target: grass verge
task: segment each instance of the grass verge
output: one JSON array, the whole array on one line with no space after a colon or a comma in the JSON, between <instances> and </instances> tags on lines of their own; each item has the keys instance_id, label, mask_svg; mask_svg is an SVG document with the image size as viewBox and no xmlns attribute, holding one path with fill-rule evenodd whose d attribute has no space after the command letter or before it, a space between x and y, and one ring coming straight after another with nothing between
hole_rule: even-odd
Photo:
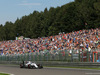
<instances>
[{"instance_id":1,"label":"grass verge","mask_svg":"<svg viewBox=\"0 0 100 75\"><path fill-rule=\"evenodd\" d=\"M10 74L0 73L0 75L8 75Z\"/></svg>"},{"instance_id":2,"label":"grass verge","mask_svg":"<svg viewBox=\"0 0 100 75\"><path fill-rule=\"evenodd\" d=\"M80 69L91 69L96 70L100 70L100 67L96 68L83 67L69 67L59 66L61 67L55 66L43 66L46 67L50 67L54 68L52 67L57 68L67 68Z\"/></svg>"}]
</instances>

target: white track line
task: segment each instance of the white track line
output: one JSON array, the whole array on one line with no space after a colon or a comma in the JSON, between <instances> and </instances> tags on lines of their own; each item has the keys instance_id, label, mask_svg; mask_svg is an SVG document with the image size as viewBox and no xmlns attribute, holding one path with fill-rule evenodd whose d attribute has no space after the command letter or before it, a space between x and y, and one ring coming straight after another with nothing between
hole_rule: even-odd
<instances>
[{"instance_id":1,"label":"white track line","mask_svg":"<svg viewBox=\"0 0 100 75\"><path fill-rule=\"evenodd\" d=\"M100 75L100 73L86 73L84 74L91 75Z\"/></svg>"}]
</instances>

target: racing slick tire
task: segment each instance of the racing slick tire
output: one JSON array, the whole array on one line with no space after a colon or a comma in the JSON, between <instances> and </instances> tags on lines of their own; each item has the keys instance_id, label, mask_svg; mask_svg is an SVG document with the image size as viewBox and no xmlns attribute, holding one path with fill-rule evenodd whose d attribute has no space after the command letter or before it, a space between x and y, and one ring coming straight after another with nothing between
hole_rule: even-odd
<instances>
[{"instance_id":1,"label":"racing slick tire","mask_svg":"<svg viewBox=\"0 0 100 75\"><path fill-rule=\"evenodd\" d=\"M38 64L38 68L41 69L44 67L40 64Z\"/></svg>"},{"instance_id":2,"label":"racing slick tire","mask_svg":"<svg viewBox=\"0 0 100 75\"><path fill-rule=\"evenodd\" d=\"M20 68L23 68L24 67L23 64L20 64Z\"/></svg>"},{"instance_id":3,"label":"racing slick tire","mask_svg":"<svg viewBox=\"0 0 100 75\"><path fill-rule=\"evenodd\" d=\"M29 64L28 67L30 69L33 67Z\"/></svg>"}]
</instances>

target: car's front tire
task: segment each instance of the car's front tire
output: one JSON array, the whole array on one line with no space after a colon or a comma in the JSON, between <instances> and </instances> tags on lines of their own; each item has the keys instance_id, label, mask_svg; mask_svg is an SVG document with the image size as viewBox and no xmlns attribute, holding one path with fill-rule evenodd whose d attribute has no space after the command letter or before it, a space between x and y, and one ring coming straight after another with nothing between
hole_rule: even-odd
<instances>
[{"instance_id":1,"label":"car's front tire","mask_svg":"<svg viewBox=\"0 0 100 75\"><path fill-rule=\"evenodd\" d=\"M41 69L44 67L40 64L38 64L38 68Z\"/></svg>"}]
</instances>

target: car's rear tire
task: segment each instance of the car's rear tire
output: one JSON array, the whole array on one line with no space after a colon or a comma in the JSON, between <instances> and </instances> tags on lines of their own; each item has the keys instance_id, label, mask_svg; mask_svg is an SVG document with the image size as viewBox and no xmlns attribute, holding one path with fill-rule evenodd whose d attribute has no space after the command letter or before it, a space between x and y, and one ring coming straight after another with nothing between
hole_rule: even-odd
<instances>
[{"instance_id":1,"label":"car's rear tire","mask_svg":"<svg viewBox=\"0 0 100 75\"><path fill-rule=\"evenodd\" d=\"M29 64L28 67L30 69L33 67Z\"/></svg>"},{"instance_id":2,"label":"car's rear tire","mask_svg":"<svg viewBox=\"0 0 100 75\"><path fill-rule=\"evenodd\" d=\"M20 68L23 68L23 64L20 64Z\"/></svg>"}]
</instances>

